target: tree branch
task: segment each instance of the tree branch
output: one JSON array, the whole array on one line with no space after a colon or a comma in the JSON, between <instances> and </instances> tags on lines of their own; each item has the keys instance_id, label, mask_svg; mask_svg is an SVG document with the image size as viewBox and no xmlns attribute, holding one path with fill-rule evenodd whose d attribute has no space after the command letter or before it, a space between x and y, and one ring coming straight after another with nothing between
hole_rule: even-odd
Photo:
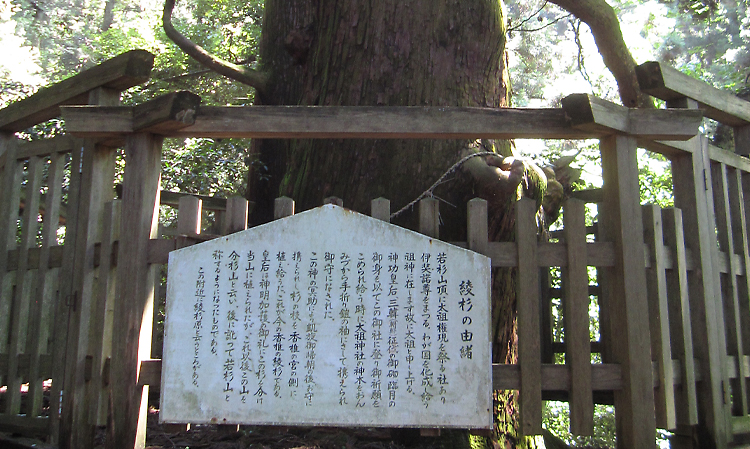
<instances>
[{"instance_id":1,"label":"tree branch","mask_svg":"<svg viewBox=\"0 0 750 449\"><path fill-rule=\"evenodd\" d=\"M600 53L606 66L616 79L622 103L628 107L654 107L653 102L649 96L641 92L635 71L636 63L625 43L617 16L613 8L604 0L548 0L565 9L587 24L591 30Z\"/></svg>"},{"instance_id":2,"label":"tree branch","mask_svg":"<svg viewBox=\"0 0 750 449\"><path fill-rule=\"evenodd\" d=\"M262 93L266 88L268 81L268 73L241 66L222 59L210 53L200 46L191 41L176 30L172 24L172 13L177 0L165 0L163 15L163 27L167 36L181 49L187 54L208 68L224 76L250 86Z\"/></svg>"}]
</instances>

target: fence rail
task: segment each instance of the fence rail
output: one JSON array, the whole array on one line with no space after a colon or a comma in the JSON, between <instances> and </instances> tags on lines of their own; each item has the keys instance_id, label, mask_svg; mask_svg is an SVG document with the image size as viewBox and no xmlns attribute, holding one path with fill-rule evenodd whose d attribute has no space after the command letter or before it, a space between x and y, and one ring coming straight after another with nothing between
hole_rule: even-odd
<instances>
[{"instance_id":1,"label":"fence rail","mask_svg":"<svg viewBox=\"0 0 750 449\"><path fill-rule=\"evenodd\" d=\"M154 57L139 50L122 55L0 111L0 336L0 383L8 388L0 394L0 429L46 438L60 448L92 447L94 426L107 424L114 447L143 446L148 389L160 385L161 363L151 345L157 268L166 263L170 251L245 228L249 206L242 198L218 199L159 191L161 144L163 137L341 138L497 138L600 139L604 184L598 192L579 192L563 206L563 227L547 242L538 242L532 202L518 201L515 242L487 241L487 206L481 199L469 202L467 241L452 243L490 256L493 266L517 269L519 363L493 366L494 388L520 390L521 427L526 434L540 433L542 400L559 399L570 401L571 430L579 435L593 432L593 403L615 404L619 447L653 447L655 427L675 430L674 447L724 447L750 439L750 288L746 188L750 174L749 152L750 104L653 62L637 69L643 90L667 101L668 110L632 110L586 95L569 95L560 109L402 108L376 107L200 107L200 97L180 91L137 106L119 106L119 91L146 80ZM671 162L676 207L665 209L639 203L637 147L664 154ZM62 113L69 135L33 142L20 142L12 133ZM704 114L733 128L735 152L713 146L696 132ZM174 238L158 238L158 204L179 209ZM420 202L420 232L438 238L437 202ZM116 199L114 168L117 147L125 147L125 174ZM600 339L592 341L589 331L589 306L593 300L599 307ZM203 209L214 211L222 224L210 231L200 229ZM391 212L387 199L372 202L372 216L387 220ZM295 212L292 199L277 199L276 219ZM597 209L599 222L587 228L584 217L585 203ZM560 283L550 284L550 270L560 271ZM596 284L589 285L590 270L596 270ZM592 353L602 360L592 364Z\"/></svg>"}]
</instances>

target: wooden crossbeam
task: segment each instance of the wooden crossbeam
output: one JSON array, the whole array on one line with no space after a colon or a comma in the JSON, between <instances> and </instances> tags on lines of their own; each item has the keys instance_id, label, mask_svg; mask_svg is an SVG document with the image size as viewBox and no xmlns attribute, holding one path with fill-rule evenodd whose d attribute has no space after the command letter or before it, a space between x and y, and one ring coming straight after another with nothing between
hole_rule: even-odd
<instances>
[{"instance_id":1,"label":"wooden crossbeam","mask_svg":"<svg viewBox=\"0 0 750 449\"><path fill-rule=\"evenodd\" d=\"M60 106L72 104L86 104L88 100L88 93L96 88L103 87L117 91L122 91L144 82L149 79L155 56L144 50L133 50L115 57L58 83L45 88L26 98L10 105L0 111L0 130L11 131L19 131L60 115Z\"/></svg>"},{"instance_id":2,"label":"wooden crossbeam","mask_svg":"<svg viewBox=\"0 0 750 449\"><path fill-rule=\"evenodd\" d=\"M750 103L737 97L731 93L715 88L704 82L684 74L668 65L652 61L636 66L636 72L641 90L655 97L668 101L679 100L683 98L689 98L697 101L699 107L707 117L734 126L741 126L750 124Z\"/></svg>"},{"instance_id":3,"label":"wooden crossbeam","mask_svg":"<svg viewBox=\"0 0 750 449\"><path fill-rule=\"evenodd\" d=\"M471 138L547 138L578 139L599 137L617 132L630 133L645 139L685 140L697 134L701 112L677 110L655 110L649 111L629 109L591 97L587 104L572 103L563 109L514 109L415 107L350 107L298 106L202 107L195 118L195 124L176 130L154 128L153 132L172 137L251 138L430 138L448 139ZM99 138L136 132L139 111L126 107L66 106L62 112L68 131L73 134ZM586 117L586 111L575 113L576 109L587 105L601 105L607 113L603 119L599 113L589 127L582 121L570 121L570 117Z\"/></svg>"},{"instance_id":4,"label":"wooden crossbeam","mask_svg":"<svg viewBox=\"0 0 750 449\"><path fill-rule=\"evenodd\" d=\"M629 134L643 139L684 141L698 135L702 117L701 111L670 109L664 110L650 109L632 109L601 99L589 94L573 94L562 99L562 106L566 113L571 119L574 128L602 135L617 133Z\"/></svg>"}]
</instances>

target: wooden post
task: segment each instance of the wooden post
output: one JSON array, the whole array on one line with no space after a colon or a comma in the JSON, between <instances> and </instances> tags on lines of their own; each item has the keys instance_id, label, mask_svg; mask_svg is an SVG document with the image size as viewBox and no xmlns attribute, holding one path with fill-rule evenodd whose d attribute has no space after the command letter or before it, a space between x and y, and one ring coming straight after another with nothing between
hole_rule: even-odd
<instances>
[{"instance_id":1,"label":"wooden post","mask_svg":"<svg viewBox=\"0 0 750 449\"><path fill-rule=\"evenodd\" d=\"M603 171L603 191L604 199L599 223L602 228L603 237L614 244L615 266L607 269L610 295L607 299L612 319L612 351L614 360L621 365L623 388L615 393L617 448L655 448L655 435L654 398L649 336L648 307L645 288L646 282L644 261L643 230L639 196L638 171L635 137L615 135L603 138L600 143Z\"/></svg>"},{"instance_id":2,"label":"wooden post","mask_svg":"<svg viewBox=\"0 0 750 449\"><path fill-rule=\"evenodd\" d=\"M118 265L118 277L113 330L112 385L110 404L112 409L108 432L107 447L121 449L144 448L145 438L149 385L138 386L140 361L150 358L155 272L156 267L148 264L148 241L157 235L162 138L149 134L134 134L128 136L125 150L126 160L123 188L121 231Z\"/></svg>"},{"instance_id":3,"label":"wooden post","mask_svg":"<svg viewBox=\"0 0 750 449\"><path fill-rule=\"evenodd\" d=\"M244 197L234 196L227 199L227 206L224 226L225 225L224 233L225 235L248 229L247 228L248 210L248 202Z\"/></svg>"},{"instance_id":4,"label":"wooden post","mask_svg":"<svg viewBox=\"0 0 750 449\"><path fill-rule=\"evenodd\" d=\"M569 198L564 205L564 227L563 231L568 254L566 267L562 268L564 321L566 350L565 360L570 369L571 388L570 393L570 422L571 432L576 435L593 435L594 425L593 419L594 407L591 380L592 376L591 361L591 341L589 329L589 304L585 212L585 204L579 200Z\"/></svg>"},{"instance_id":5,"label":"wooden post","mask_svg":"<svg viewBox=\"0 0 750 449\"><path fill-rule=\"evenodd\" d=\"M729 399L725 388L728 384L726 365L726 349L721 301L716 300L721 297L719 286L717 245L716 240L711 175L708 163L708 142L704 136L698 136L687 143L693 147L693 152L672 159L672 168L675 204L683 213L683 222L686 248L693 254L694 269L688 273L688 282L691 322L695 355L700 360L701 380L697 386L699 421L705 432L698 432L710 439L702 444L713 444L717 447L726 447L731 438ZM693 108L698 107L695 102L687 100L681 104Z\"/></svg>"},{"instance_id":6,"label":"wooden post","mask_svg":"<svg viewBox=\"0 0 750 449\"><path fill-rule=\"evenodd\" d=\"M178 235L194 236L201 233L202 209L202 200L193 196L183 196L179 198L178 209L178 216L177 231Z\"/></svg>"},{"instance_id":7,"label":"wooden post","mask_svg":"<svg viewBox=\"0 0 750 449\"><path fill-rule=\"evenodd\" d=\"M86 395L87 383L90 379L90 328L94 319L92 314L96 307L95 285L98 279L98 270L94 265L95 243L99 242L102 233L104 204L114 198L114 179L115 153L112 149L98 147L92 139L85 139L82 151L80 190L78 217L74 231L76 235L74 251L74 270L72 274L72 299L70 303L64 380L63 411L60 444L62 448L82 448L93 447L95 424L90 422L88 407L98 405L98 400L89 403ZM90 104L110 105L119 103L119 92L103 88L90 92L89 100Z\"/></svg>"},{"instance_id":8,"label":"wooden post","mask_svg":"<svg viewBox=\"0 0 750 449\"><path fill-rule=\"evenodd\" d=\"M489 242L488 239L488 210L487 201L479 198L474 198L467 203L467 245L469 249L484 255L488 255Z\"/></svg>"},{"instance_id":9,"label":"wooden post","mask_svg":"<svg viewBox=\"0 0 750 449\"><path fill-rule=\"evenodd\" d=\"M390 222L390 200L381 197L371 201L371 215L372 217L386 222Z\"/></svg>"},{"instance_id":10,"label":"wooden post","mask_svg":"<svg viewBox=\"0 0 750 449\"><path fill-rule=\"evenodd\" d=\"M294 215L295 211L294 212L295 205L294 201L288 197L281 197L275 199L274 204L274 220Z\"/></svg>"},{"instance_id":11,"label":"wooden post","mask_svg":"<svg viewBox=\"0 0 750 449\"><path fill-rule=\"evenodd\" d=\"M516 294L518 333L518 363L520 367L520 423L522 435L528 436L541 434L542 406L541 373L541 354L540 315L539 300L540 296L537 225L535 216L536 206L534 201L524 197L516 203L516 243L518 258L517 295Z\"/></svg>"},{"instance_id":12,"label":"wooden post","mask_svg":"<svg viewBox=\"0 0 750 449\"><path fill-rule=\"evenodd\" d=\"M431 198L421 199L419 203L419 232L430 237L437 239L439 238L439 203L437 199Z\"/></svg>"}]
</instances>

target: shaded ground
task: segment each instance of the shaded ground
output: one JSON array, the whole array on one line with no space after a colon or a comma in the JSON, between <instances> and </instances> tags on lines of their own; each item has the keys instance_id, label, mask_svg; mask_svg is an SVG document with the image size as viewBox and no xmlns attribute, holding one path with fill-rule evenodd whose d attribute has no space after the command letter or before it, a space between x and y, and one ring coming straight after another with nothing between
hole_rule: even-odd
<instances>
[{"instance_id":1,"label":"shaded ground","mask_svg":"<svg viewBox=\"0 0 750 449\"><path fill-rule=\"evenodd\" d=\"M197 425L188 430L177 430L174 425L159 425L158 420L158 411L151 409L149 415L146 447L151 449L194 448L229 449L397 449L405 448L434 449L445 447L430 437L421 437L418 430L401 429L394 431L387 429L352 429L293 427L267 427L241 426L237 431L237 426Z\"/></svg>"}]
</instances>

